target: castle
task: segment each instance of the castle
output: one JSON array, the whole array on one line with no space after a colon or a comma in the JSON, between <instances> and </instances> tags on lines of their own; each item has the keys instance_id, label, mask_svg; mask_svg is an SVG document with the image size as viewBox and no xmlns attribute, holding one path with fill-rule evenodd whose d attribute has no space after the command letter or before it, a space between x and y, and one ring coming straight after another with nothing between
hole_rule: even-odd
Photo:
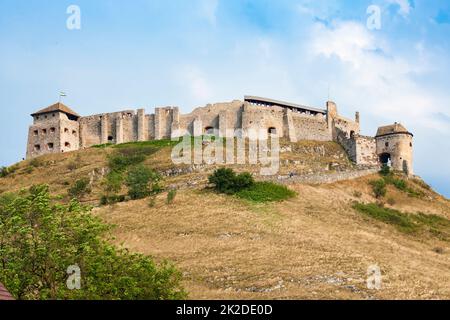
<instances>
[{"instance_id":1,"label":"castle","mask_svg":"<svg viewBox=\"0 0 450 320\"><path fill-rule=\"evenodd\" d=\"M216 131L223 137L229 136L235 130L246 132L251 129L258 130L264 129L269 133L273 133L292 142L303 140L334 141L341 144L355 164L365 166L376 166L388 163L394 170L401 171L409 175L413 175L413 134L399 123L379 128L375 137L364 136L360 134L360 119L358 111L353 121L339 115L336 104L330 101L326 103L326 109L322 109L253 96L246 96L243 101L234 101L230 103L220 103L196 109L191 114L181 115L178 107L155 108L155 114L146 114L144 109L123 111L82 117L61 102L31 114L34 120L29 129L27 149L27 159L50 153L68 152L90 147L94 145L111 143L118 144L129 142L177 138L188 134L198 136Z\"/></svg>"}]
</instances>

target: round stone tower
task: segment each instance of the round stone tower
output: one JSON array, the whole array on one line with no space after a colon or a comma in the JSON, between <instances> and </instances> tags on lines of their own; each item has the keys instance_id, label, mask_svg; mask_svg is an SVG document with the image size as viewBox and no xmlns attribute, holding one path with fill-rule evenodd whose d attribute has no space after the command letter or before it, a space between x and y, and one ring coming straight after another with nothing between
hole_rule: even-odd
<instances>
[{"instance_id":1,"label":"round stone tower","mask_svg":"<svg viewBox=\"0 0 450 320\"><path fill-rule=\"evenodd\" d=\"M408 131L404 126L398 123L392 125L381 127L378 129L376 137L377 153L381 164L391 166L394 171L401 171L408 175L414 175L413 164L413 134Z\"/></svg>"}]
</instances>

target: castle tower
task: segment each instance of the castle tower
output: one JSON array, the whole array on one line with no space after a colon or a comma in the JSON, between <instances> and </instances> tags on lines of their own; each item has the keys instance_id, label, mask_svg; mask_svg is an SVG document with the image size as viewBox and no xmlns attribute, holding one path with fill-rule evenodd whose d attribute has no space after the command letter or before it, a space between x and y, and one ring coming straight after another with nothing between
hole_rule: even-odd
<instances>
[{"instance_id":1,"label":"castle tower","mask_svg":"<svg viewBox=\"0 0 450 320\"><path fill-rule=\"evenodd\" d=\"M408 131L405 127L398 123L392 125L381 127L378 129L376 137L377 153L381 164L390 164L393 170L401 171L408 175L414 175L413 166L413 134Z\"/></svg>"},{"instance_id":2,"label":"castle tower","mask_svg":"<svg viewBox=\"0 0 450 320\"><path fill-rule=\"evenodd\" d=\"M79 129L79 124L78 120L80 116L68 107L61 103L57 103L32 114L33 122L29 129L27 149L27 158L31 158L46 154L74 151L79 149L80 134Z\"/></svg>"}]
</instances>

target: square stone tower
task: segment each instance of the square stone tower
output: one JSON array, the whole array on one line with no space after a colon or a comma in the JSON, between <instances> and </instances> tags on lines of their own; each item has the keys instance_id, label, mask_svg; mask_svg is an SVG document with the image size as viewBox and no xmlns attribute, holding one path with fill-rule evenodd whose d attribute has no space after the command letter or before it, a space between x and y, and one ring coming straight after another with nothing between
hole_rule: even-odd
<instances>
[{"instance_id":1,"label":"square stone tower","mask_svg":"<svg viewBox=\"0 0 450 320\"><path fill-rule=\"evenodd\" d=\"M46 154L74 151L79 149L80 134L79 115L68 107L61 103L57 103L48 107L38 111L32 114L33 122L29 129L27 149L27 158L31 158Z\"/></svg>"}]
</instances>

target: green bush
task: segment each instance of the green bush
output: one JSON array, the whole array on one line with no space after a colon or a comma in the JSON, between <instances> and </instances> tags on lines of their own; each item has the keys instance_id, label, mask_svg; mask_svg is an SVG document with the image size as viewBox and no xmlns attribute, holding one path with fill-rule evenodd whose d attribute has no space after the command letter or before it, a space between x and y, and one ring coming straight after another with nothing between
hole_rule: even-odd
<instances>
[{"instance_id":1,"label":"green bush","mask_svg":"<svg viewBox=\"0 0 450 320\"><path fill-rule=\"evenodd\" d=\"M384 179L378 179L380 180L371 181L370 183L372 186L373 191L375 196L377 199L381 198L385 196L387 192L386 185L386 183Z\"/></svg>"},{"instance_id":2,"label":"green bush","mask_svg":"<svg viewBox=\"0 0 450 320\"><path fill-rule=\"evenodd\" d=\"M285 186L276 184L271 182L257 182L251 186L240 191L237 194L238 197L255 202L263 203L267 202L282 201L293 197L297 194Z\"/></svg>"},{"instance_id":3,"label":"green bush","mask_svg":"<svg viewBox=\"0 0 450 320\"><path fill-rule=\"evenodd\" d=\"M110 226L105 224L98 218L92 215L89 208L82 206L76 201L71 201L69 205L52 204L47 186L34 186L26 193L4 196L0 196L0 280L18 300L65 300L70 299L81 300L153 300L186 299L186 294L181 285L182 274L169 263L156 264L151 257L131 253L126 250L111 245ZM69 290L67 286L68 274L68 266L78 265L81 270L81 290Z\"/></svg>"},{"instance_id":4,"label":"green bush","mask_svg":"<svg viewBox=\"0 0 450 320\"><path fill-rule=\"evenodd\" d=\"M174 201L177 194L177 190L175 189L173 189L169 191L167 195L167 204L172 204Z\"/></svg>"},{"instance_id":5,"label":"green bush","mask_svg":"<svg viewBox=\"0 0 450 320\"><path fill-rule=\"evenodd\" d=\"M117 193L121 191L123 183L124 178L122 173L117 171L111 171L106 177L106 191L109 192Z\"/></svg>"},{"instance_id":6,"label":"green bush","mask_svg":"<svg viewBox=\"0 0 450 320\"><path fill-rule=\"evenodd\" d=\"M68 192L69 196L73 199L79 199L83 198L86 194L90 193L91 191L89 184L89 180L86 178L78 180L74 183L74 184L69 190Z\"/></svg>"},{"instance_id":7,"label":"green bush","mask_svg":"<svg viewBox=\"0 0 450 320\"><path fill-rule=\"evenodd\" d=\"M237 175L232 169L226 168L220 168L213 173L209 178L209 182L214 185L216 190L221 193L230 194L234 194L246 188L250 187L254 184L254 180L250 173L244 173Z\"/></svg>"},{"instance_id":8,"label":"green bush","mask_svg":"<svg viewBox=\"0 0 450 320\"><path fill-rule=\"evenodd\" d=\"M389 176L391 173L391 168L387 165L383 165L382 170L381 168L380 174L383 176Z\"/></svg>"},{"instance_id":9,"label":"green bush","mask_svg":"<svg viewBox=\"0 0 450 320\"><path fill-rule=\"evenodd\" d=\"M124 202L126 199L125 195L103 195L100 200L100 205L103 205L101 206L112 204Z\"/></svg>"},{"instance_id":10,"label":"green bush","mask_svg":"<svg viewBox=\"0 0 450 320\"><path fill-rule=\"evenodd\" d=\"M141 199L146 197L153 193L160 192L161 189L158 183L161 179L160 175L156 172L149 168L143 165L139 165L130 169L127 175L126 180L126 184L128 188L128 194L132 200Z\"/></svg>"}]
</instances>

